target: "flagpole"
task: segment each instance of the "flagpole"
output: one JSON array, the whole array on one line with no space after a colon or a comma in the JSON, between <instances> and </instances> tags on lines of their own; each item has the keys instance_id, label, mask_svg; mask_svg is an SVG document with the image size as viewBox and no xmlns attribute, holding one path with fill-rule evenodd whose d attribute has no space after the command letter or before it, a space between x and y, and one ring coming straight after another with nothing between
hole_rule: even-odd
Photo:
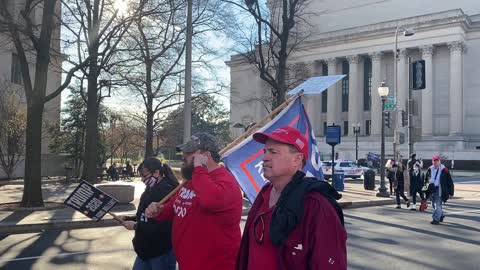
<instances>
[{"instance_id":1,"label":"flagpole","mask_svg":"<svg viewBox=\"0 0 480 270\"><path fill-rule=\"evenodd\" d=\"M303 89L298 92L298 93L291 97L286 100L271 112L253 126L251 127L247 130L241 135L224 148L219 153L221 156L226 152L237 145L252 134L260 127L272 117L272 116L277 114L290 104L290 103L294 101L298 98L303 95L304 90Z\"/></svg>"}]
</instances>

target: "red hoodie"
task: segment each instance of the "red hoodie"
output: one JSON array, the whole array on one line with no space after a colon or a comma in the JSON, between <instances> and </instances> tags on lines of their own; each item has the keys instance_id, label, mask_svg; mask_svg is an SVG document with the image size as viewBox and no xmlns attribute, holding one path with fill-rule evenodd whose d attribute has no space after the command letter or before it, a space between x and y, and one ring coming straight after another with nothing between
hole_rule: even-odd
<instances>
[{"instance_id":1,"label":"red hoodie","mask_svg":"<svg viewBox=\"0 0 480 270\"><path fill-rule=\"evenodd\" d=\"M173 219L172 239L175 255L179 264L180 270L192 270L196 269L209 270L234 270L235 262L241 239L240 222L242 207L242 195L238 184L234 178L224 167L220 167L208 173L204 167L196 167L193 173L192 180L186 183L172 199L166 204L161 214L154 219L158 220Z\"/></svg>"}]
</instances>

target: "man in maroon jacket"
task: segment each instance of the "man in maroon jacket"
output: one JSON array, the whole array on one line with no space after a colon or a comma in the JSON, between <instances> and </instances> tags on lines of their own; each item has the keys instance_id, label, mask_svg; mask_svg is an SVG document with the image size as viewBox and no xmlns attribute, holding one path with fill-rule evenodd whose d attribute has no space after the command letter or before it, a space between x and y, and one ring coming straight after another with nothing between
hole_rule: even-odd
<instances>
[{"instance_id":1,"label":"man in maroon jacket","mask_svg":"<svg viewBox=\"0 0 480 270\"><path fill-rule=\"evenodd\" d=\"M236 270L288 270L293 269L298 270L347 269L346 239L347 235L343 225L343 212L336 201L341 197L328 183L312 178L305 177L305 173L301 171L308 157L308 144L306 139L297 129L290 127L281 127L270 133L254 133L253 139L264 144L263 169L264 175L270 182L265 185L258 195L249 213L243 235L236 266Z\"/></svg>"},{"instance_id":2,"label":"man in maroon jacket","mask_svg":"<svg viewBox=\"0 0 480 270\"><path fill-rule=\"evenodd\" d=\"M215 137L206 133L197 133L191 137L191 141L177 147L178 150L183 152L183 160L182 173L184 180L188 181L170 201L163 205L152 203L146 210L147 217L157 220L173 220L172 231L172 240L174 252L181 270L234 270L235 261L241 239L240 222L242 207L242 196L239 185L231 174L222 166L218 164L220 159L219 150Z\"/></svg>"}]
</instances>

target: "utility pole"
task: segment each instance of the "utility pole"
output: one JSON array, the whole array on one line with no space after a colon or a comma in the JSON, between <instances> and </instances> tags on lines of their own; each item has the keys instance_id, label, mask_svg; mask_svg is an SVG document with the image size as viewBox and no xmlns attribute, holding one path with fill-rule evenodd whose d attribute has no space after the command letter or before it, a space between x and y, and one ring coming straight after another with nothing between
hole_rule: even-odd
<instances>
[{"instance_id":1,"label":"utility pole","mask_svg":"<svg viewBox=\"0 0 480 270\"><path fill-rule=\"evenodd\" d=\"M190 139L191 133L191 105L192 71L192 38L193 34L192 15L192 0L187 0L187 24L186 41L185 64L185 87L184 110L184 127L183 142L186 143Z\"/></svg>"}]
</instances>

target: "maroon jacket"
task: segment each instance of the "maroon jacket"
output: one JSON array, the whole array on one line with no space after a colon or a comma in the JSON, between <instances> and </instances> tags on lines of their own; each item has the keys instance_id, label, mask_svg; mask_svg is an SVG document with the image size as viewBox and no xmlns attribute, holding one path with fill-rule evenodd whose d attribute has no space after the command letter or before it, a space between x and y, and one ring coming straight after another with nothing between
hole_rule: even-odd
<instances>
[{"instance_id":1,"label":"maroon jacket","mask_svg":"<svg viewBox=\"0 0 480 270\"><path fill-rule=\"evenodd\" d=\"M288 270L292 269L299 270L320 270L324 269L333 270L337 269L342 270L347 269L347 259L346 242L347 236L346 231L342 225L336 211L329 201L322 195L316 192L310 192L305 195L304 200L304 217L297 227L291 232L285 244L277 248L277 259L281 270ZM260 195L269 189L270 184L266 184L259 193L249 213L242 239L235 269L240 270L247 270L248 265L249 245L248 231L253 227L253 220L263 202L263 196Z\"/></svg>"}]
</instances>

